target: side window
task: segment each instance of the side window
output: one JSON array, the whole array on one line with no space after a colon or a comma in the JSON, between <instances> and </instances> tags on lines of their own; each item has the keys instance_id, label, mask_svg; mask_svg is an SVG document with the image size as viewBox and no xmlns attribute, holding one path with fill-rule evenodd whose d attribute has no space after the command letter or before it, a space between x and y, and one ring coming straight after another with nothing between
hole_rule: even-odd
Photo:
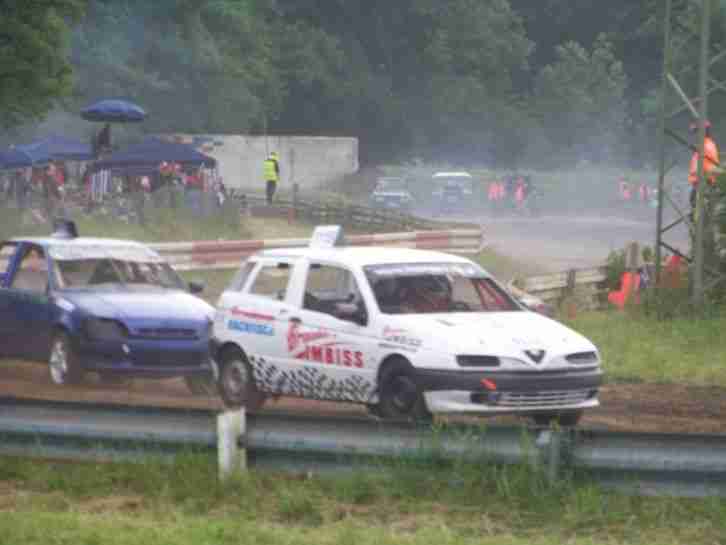
<instances>
[{"instance_id":1,"label":"side window","mask_svg":"<svg viewBox=\"0 0 726 545\"><path fill-rule=\"evenodd\" d=\"M227 288L227 291L241 291L255 266L256 266L256 262L246 261L235 275Z\"/></svg>"},{"instance_id":2,"label":"side window","mask_svg":"<svg viewBox=\"0 0 726 545\"><path fill-rule=\"evenodd\" d=\"M281 301L285 299L292 269L289 263L279 263L277 264L263 265L258 272L250 288L250 294L276 299Z\"/></svg>"},{"instance_id":3,"label":"side window","mask_svg":"<svg viewBox=\"0 0 726 545\"><path fill-rule=\"evenodd\" d=\"M10 261L13 255L15 254L17 246L15 243L6 243L0 247L0 276L9 272Z\"/></svg>"},{"instance_id":4,"label":"side window","mask_svg":"<svg viewBox=\"0 0 726 545\"><path fill-rule=\"evenodd\" d=\"M351 272L346 269L338 267L312 263L308 272L305 289L303 307L308 310L329 314L341 318L340 304L355 304L363 315L365 313L364 304L355 279Z\"/></svg>"},{"instance_id":5,"label":"side window","mask_svg":"<svg viewBox=\"0 0 726 545\"><path fill-rule=\"evenodd\" d=\"M31 247L23 256L12 282L12 288L41 293L45 293L48 285L48 273L46 256L42 249L37 247Z\"/></svg>"}]
</instances>

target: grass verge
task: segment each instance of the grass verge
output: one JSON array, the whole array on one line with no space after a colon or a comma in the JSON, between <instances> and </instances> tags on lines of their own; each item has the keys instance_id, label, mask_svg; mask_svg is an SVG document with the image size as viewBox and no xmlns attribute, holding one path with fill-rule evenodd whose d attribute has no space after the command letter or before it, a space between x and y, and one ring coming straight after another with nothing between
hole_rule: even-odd
<instances>
[{"instance_id":1,"label":"grass verge","mask_svg":"<svg viewBox=\"0 0 726 545\"><path fill-rule=\"evenodd\" d=\"M149 461L139 464L63 464L7 459L0 465L0 526L6 543L42 544L49 543L159 544L238 543L510 543L515 545L569 543L717 543L726 532L726 503L721 500L686 500L624 496L570 479L549 487L540 475L527 468L453 464L448 466L422 462L417 466L402 463L373 472L306 477L259 472L242 475L225 484L217 484L213 459L200 455L184 455L171 465Z\"/></svg>"},{"instance_id":2,"label":"grass verge","mask_svg":"<svg viewBox=\"0 0 726 545\"><path fill-rule=\"evenodd\" d=\"M673 383L703 386L726 386L726 334L726 317L707 319L678 318L662 321L611 311L584 314L566 323L593 341L602 353L607 379L611 382Z\"/></svg>"},{"instance_id":3,"label":"grass verge","mask_svg":"<svg viewBox=\"0 0 726 545\"><path fill-rule=\"evenodd\" d=\"M625 496L570 479L549 487L540 475L525 467L501 467L488 464L474 465L401 462L392 467L381 467L379 471L307 477L258 472L241 475L226 484L217 484L213 459L192 454L179 457L173 465L150 461L138 464L62 464L6 459L0 465L0 526L6 543L114 544L283 543L479 543L542 544L629 543L638 545L656 543L718 543L726 533L726 502L720 499L694 500Z\"/></svg>"}]
</instances>

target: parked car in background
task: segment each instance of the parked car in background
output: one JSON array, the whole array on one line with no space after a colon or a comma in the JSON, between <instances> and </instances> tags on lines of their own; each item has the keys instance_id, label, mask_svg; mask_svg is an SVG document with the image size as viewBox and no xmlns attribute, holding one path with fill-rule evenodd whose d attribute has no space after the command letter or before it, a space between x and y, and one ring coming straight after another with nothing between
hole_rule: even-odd
<instances>
[{"instance_id":1,"label":"parked car in background","mask_svg":"<svg viewBox=\"0 0 726 545\"><path fill-rule=\"evenodd\" d=\"M437 172L432 177L433 184L434 188L432 194L435 211L441 213L452 213L464 211L473 204L474 192L474 181L472 176L467 172Z\"/></svg>"},{"instance_id":2,"label":"parked car in background","mask_svg":"<svg viewBox=\"0 0 726 545\"><path fill-rule=\"evenodd\" d=\"M186 284L158 254L144 244L123 240L78 237L73 222L59 222L53 236L45 238L14 238L0 244L0 357L47 362L51 380L58 385L80 382L86 373L95 372L110 380L128 377L161 378L184 377L192 393L203 393L216 375L216 365L212 358L212 333L213 307L191 293L199 293L204 286L194 283Z\"/></svg>"},{"instance_id":3,"label":"parked car in background","mask_svg":"<svg viewBox=\"0 0 726 545\"><path fill-rule=\"evenodd\" d=\"M370 197L370 202L372 207L382 208L406 211L410 210L414 203L414 199L409 190L407 182L404 178L396 177L386 177L377 179L375 187Z\"/></svg>"},{"instance_id":4,"label":"parked car in background","mask_svg":"<svg viewBox=\"0 0 726 545\"><path fill-rule=\"evenodd\" d=\"M345 247L339 227L318 227L309 248L265 250L247 259L219 300L214 327L220 369L219 392L227 405L256 411L270 394L365 404L374 415L389 418L428 418L432 413L515 414L530 417L542 423L557 419L564 425L575 425L585 409L599 405L597 397L602 375L599 351L589 340L561 324L524 307L509 295L491 275L468 259L439 252L397 248Z\"/></svg>"}]
</instances>

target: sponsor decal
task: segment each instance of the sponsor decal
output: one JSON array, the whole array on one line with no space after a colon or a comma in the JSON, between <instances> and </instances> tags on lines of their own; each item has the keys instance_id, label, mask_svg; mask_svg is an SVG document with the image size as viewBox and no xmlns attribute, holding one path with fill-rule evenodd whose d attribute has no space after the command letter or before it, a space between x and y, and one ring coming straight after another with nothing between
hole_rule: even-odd
<instances>
[{"instance_id":1,"label":"sponsor decal","mask_svg":"<svg viewBox=\"0 0 726 545\"><path fill-rule=\"evenodd\" d=\"M274 316L266 314L255 312L243 310L238 307L234 307L230 310L230 314L234 316L246 318L253 320L264 321L274 321Z\"/></svg>"},{"instance_id":2,"label":"sponsor decal","mask_svg":"<svg viewBox=\"0 0 726 545\"><path fill-rule=\"evenodd\" d=\"M348 367L362 368L364 364L363 352L344 346L335 340L335 334L324 330L311 331L307 332L301 331L301 324L292 322L288 330L287 336L288 350L294 358L326 364Z\"/></svg>"},{"instance_id":3,"label":"sponsor decal","mask_svg":"<svg viewBox=\"0 0 726 545\"><path fill-rule=\"evenodd\" d=\"M398 264L366 266L366 272L378 277L405 276L417 276L434 275L443 276L450 275L461 276L469 278L485 278L486 276L481 269L476 266L471 264L449 263L414 263L410 264Z\"/></svg>"},{"instance_id":4,"label":"sponsor decal","mask_svg":"<svg viewBox=\"0 0 726 545\"><path fill-rule=\"evenodd\" d=\"M244 333L257 335L270 336L274 336L274 328L270 325L238 320L229 320L227 325L229 330Z\"/></svg>"},{"instance_id":5,"label":"sponsor decal","mask_svg":"<svg viewBox=\"0 0 726 545\"><path fill-rule=\"evenodd\" d=\"M383 334L384 340L388 342L402 345L413 348L419 348L422 344L422 340L412 336L404 329L393 328L386 325L383 330Z\"/></svg>"}]
</instances>

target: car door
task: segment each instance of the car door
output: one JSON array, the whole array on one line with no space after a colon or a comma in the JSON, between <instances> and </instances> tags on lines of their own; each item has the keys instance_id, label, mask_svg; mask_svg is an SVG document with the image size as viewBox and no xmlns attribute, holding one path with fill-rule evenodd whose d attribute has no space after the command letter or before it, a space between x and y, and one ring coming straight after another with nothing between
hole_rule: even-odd
<instances>
[{"instance_id":1,"label":"car door","mask_svg":"<svg viewBox=\"0 0 726 545\"><path fill-rule=\"evenodd\" d=\"M276 393L274 381L269 380L270 374L278 373L285 351L285 335L290 309L290 305L287 299L294 263L291 259L261 259L251 274L246 286L238 297L225 295L224 302L225 309L224 337L231 339L245 351L252 366L259 389L272 393Z\"/></svg>"},{"instance_id":2,"label":"car door","mask_svg":"<svg viewBox=\"0 0 726 545\"><path fill-rule=\"evenodd\" d=\"M305 264L304 287L290 318L287 336L288 374L295 378L294 391L288 392L310 398L342 401L367 402L375 391L375 372L378 348L369 325L368 312L354 275L348 268L335 264L312 261Z\"/></svg>"},{"instance_id":3,"label":"car door","mask_svg":"<svg viewBox=\"0 0 726 545\"><path fill-rule=\"evenodd\" d=\"M15 319L15 315L13 311L13 297L8 288L17 250L19 245L16 242L11 241L0 244L0 355L8 356L12 354L13 346L11 333L14 329L12 323Z\"/></svg>"},{"instance_id":4,"label":"car door","mask_svg":"<svg viewBox=\"0 0 726 545\"><path fill-rule=\"evenodd\" d=\"M48 284L49 276L48 257L42 247L32 244L23 244L19 249L18 259L7 283L8 287L5 292L11 317L8 323L9 355L25 359L46 360L49 351L52 329L52 312L53 304L49 295Z\"/></svg>"}]
</instances>

